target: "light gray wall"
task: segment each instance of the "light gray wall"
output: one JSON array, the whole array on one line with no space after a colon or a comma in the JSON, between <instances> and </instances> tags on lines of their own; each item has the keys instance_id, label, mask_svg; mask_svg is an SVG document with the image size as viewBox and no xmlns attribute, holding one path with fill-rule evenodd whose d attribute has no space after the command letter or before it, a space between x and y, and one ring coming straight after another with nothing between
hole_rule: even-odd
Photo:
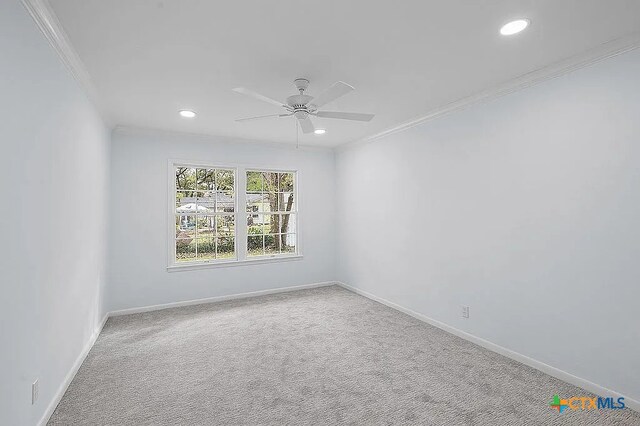
<instances>
[{"instance_id":1,"label":"light gray wall","mask_svg":"<svg viewBox=\"0 0 640 426\"><path fill-rule=\"evenodd\" d=\"M639 295L640 215L640 52L630 53L488 103L480 104L367 145L350 148L334 157L330 151L294 149L215 138L143 132L116 133L109 165L109 136L102 121L18 1L0 2L0 112L4 118L0 131L4 162L1 173L0 267L2 271L0 309L0 424L31 425L40 419L106 311L333 280L336 263L340 280L470 333L640 400L640 322L636 314ZM167 273L167 162L168 158L299 169L302 183L301 223L305 254L302 261ZM30 404L31 382L40 380L40 399L34 406ZM107 239L109 239L109 287L105 288ZM471 306L471 319L462 320L460 305Z\"/></svg>"},{"instance_id":2,"label":"light gray wall","mask_svg":"<svg viewBox=\"0 0 640 426\"><path fill-rule=\"evenodd\" d=\"M640 401L640 261L640 51L634 51L493 101L477 105L365 145L353 147L337 154L338 192L338 276L341 281L442 322L631 397ZM470 319L461 318L461 305L470 305Z\"/></svg>"},{"instance_id":3,"label":"light gray wall","mask_svg":"<svg viewBox=\"0 0 640 426\"><path fill-rule=\"evenodd\" d=\"M0 1L0 139L3 163L0 169L0 236L0 263L2 294L0 300L0 425L33 425L39 421L102 318L101 297L105 281L108 178L108 132L94 109L56 55L19 1ZM31 406L31 383L38 378L40 383L39 400Z\"/></svg>"},{"instance_id":4,"label":"light gray wall","mask_svg":"<svg viewBox=\"0 0 640 426\"><path fill-rule=\"evenodd\" d=\"M125 131L114 133L112 146L110 224L110 277L108 297L109 309L115 310L314 283L334 280L334 217L334 156L332 151L274 146L228 139L156 132ZM175 159L233 166L241 165L298 170L300 201L299 225L304 259L296 261L173 272L167 272L168 172L168 159Z\"/></svg>"}]
</instances>

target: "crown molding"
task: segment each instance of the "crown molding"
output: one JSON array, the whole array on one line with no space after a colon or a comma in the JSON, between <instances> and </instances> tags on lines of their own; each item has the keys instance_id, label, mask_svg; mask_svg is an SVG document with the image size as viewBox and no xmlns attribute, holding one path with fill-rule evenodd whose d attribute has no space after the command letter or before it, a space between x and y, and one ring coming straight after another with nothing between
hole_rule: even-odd
<instances>
[{"instance_id":1,"label":"crown molding","mask_svg":"<svg viewBox=\"0 0 640 426\"><path fill-rule=\"evenodd\" d=\"M604 43L590 50L544 67L539 68L510 80L499 85L441 106L423 115L372 135L345 143L332 148L335 152L341 152L411 128L423 123L478 103L492 100L566 74L576 70L635 49L640 47L640 32L636 32ZM98 93L85 66L72 46L62 26L50 5L48 0L20 0L72 75L80 85L96 108L108 126L114 128L113 123L99 98Z\"/></svg>"},{"instance_id":2,"label":"crown molding","mask_svg":"<svg viewBox=\"0 0 640 426\"><path fill-rule=\"evenodd\" d=\"M69 39L55 13L51 7L48 0L21 0L21 2L62 61L73 77L84 91L90 101L98 111L107 126L112 127L112 124L104 106L99 99L98 93L86 68L79 56L71 44Z\"/></svg>"},{"instance_id":3,"label":"crown molding","mask_svg":"<svg viewBox=\"0 0 640 426\"><path fill-rule=\"evenodd\" d=\"M569 73L607 59L630 51L640 47L640 32L636 32L626 36L615 39L564 60L534 70L499 85L444 105L433 110L424 115L402 123L372 135L345 143L336 147L336 152L342 152L353 148L411 128L426 122L465 108L478 103L488 101L525 89L543 82Z\"/></svg>"},{"instance_id":4,"label":"crown molding","mask_svg":"<svg viewBox=\"0 0 640 426\"><path fill-rule=\"evenodd\" d=\"M167 137L173 139L182 139L189 138L190 140L208 143L228 143L249 145L284 150L321 152L330 153L334 153L334 147L318 145L311 145L269 141L242 138L233 136L191 132L156 128L142 127L130 125L116 125L112 130L112 136L127 136L158 137L156 138Z\"/></svg>"}]
</instances>

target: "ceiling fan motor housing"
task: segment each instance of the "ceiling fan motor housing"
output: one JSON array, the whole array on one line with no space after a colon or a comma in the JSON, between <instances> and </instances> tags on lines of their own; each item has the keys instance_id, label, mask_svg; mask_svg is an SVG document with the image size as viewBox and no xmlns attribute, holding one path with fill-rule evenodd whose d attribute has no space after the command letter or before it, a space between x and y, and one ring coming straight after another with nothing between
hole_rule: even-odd
<instances>
[{"instance_id":1,"label":"ceiling fan motor housing","mask_svg":"<svg viewBox=\"0 0 640 426\"><path fill-rule=\"evenodd\" d=\"M299 78L293 81L300 94L287 97L287 105L293 109L293 113L294 117L300 120L304 119L308 116L309 112L307 105L313 98L312 96L306 95L305 96L304 91L309 87L309 79Z\"/></svg>"},{"instance_id":2,"label":"ceiling fan motor housing","mask_svg":"<svg viewBox=\"0 0 640 426\"><path fill-rule=\"evenodd\" d=\"M305 108L305 107L313 98L312 96L300 94L298 95L293 95L288 97L287 100L287 105L288 105L294 109Z\"/></svg>"}]
</instances>

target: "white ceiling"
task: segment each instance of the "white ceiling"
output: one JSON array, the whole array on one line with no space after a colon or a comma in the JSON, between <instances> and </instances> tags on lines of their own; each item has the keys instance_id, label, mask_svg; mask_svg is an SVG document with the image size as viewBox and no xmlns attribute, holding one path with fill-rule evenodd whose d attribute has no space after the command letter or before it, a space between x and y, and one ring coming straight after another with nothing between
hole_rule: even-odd
<instances>
[{"instance_id":1,"label":"white ceiling","mask_svg":"<svg viewBox=\"0 0 640 426\"><path fill-rule=\"evenodd\" d=\"M376 117L369 123L314 118L317 127L327 128L325 136L304 135L300 143L333 146L366 137L517 77L597 47L606 42L640 31L640 1L634 0L416 0L390 1L362 0L161 0L51 0L51 5L96 86L100 100L114 124L270 141L295 143L294 119L275 119L236 124L236 118L281 112L274 106L231 92L241 85L281 101L296 91L291 81L300 76L312 81L307 94L316 95L335 81L341 80L355 86L356 90L322 109L376 113ZM498 32L503 22L523 16L532 20L530 28L517 36L503 37ZM176 112L181 108L195 109L199 116L193 120L181 119Z\"/></svg>"}]
</instances>

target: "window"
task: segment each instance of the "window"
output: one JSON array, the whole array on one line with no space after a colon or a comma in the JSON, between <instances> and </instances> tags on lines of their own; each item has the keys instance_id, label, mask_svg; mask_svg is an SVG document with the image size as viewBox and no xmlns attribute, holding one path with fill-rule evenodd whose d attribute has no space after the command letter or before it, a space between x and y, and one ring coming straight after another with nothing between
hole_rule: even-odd
<instances>
[{"instance_id":1,"label":"window","mask_svg":"<svg viewBox=\"0 0 640 426\"><path fill-rule=\"evenodd\" d=\"M169 253L168 270L189 269L205 267L242 265L248 263L292 260L301 259L298 226L298 176L295 170L272 170L229 167L169 160Z\"/></svg>"},{"instance_id":2,"label":"window","mask_svg":"<svg viewBox=\"0 0 640 426\"><path fill-rule=\"evenodd\" d=\"M247 223L247 258L266 256L272 257L297 254L297 207L295 193L295 172L283 172L248 170L246 174L246 201Z\"/></svg>"},{"instance_id":3,"label":"window","mask_svg":"<svg viewBox=\"0 0 640 426\"><path fill-rule=\"evenodd\" d=\"M171 245L174 249L173 264L203 263L237 259L235 231L236 217L235 169L181 165L174 165L174 197L175 238Z\"/></svg>"}]
</instances>

